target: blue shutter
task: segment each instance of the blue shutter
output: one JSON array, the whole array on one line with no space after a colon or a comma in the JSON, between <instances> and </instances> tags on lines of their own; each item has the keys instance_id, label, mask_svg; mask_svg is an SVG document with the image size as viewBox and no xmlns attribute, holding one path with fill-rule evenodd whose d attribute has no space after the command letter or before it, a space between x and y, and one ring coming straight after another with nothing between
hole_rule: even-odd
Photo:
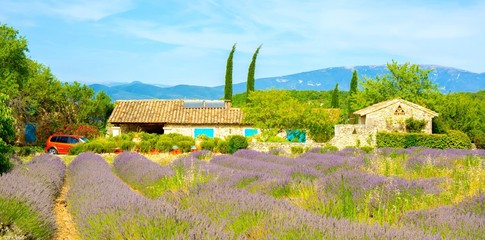
<instances>
[{"instance_id":1,"label":"blue shutter","mask_svg":"<svg viewBox=\"0 0 485 240\"><path fill-rule=\"evenodd\" d=\"M244 129L244 136L247 137L251 137L257 134L258 134L258 129L248 128L246 129Z\"/></svg>"},{"instance_id":2,"label":"blue shutter","mask_svg":"<svg viewBox=\"0 0 485 240\"><path fill-rule=\"evenodd\" d=\"M207 136L211 138L214 138L214 129L210 128L195 128L194 131L194 138L195 138L200 135L202 135L202 134Z\"/></svg>"}]
</instances>

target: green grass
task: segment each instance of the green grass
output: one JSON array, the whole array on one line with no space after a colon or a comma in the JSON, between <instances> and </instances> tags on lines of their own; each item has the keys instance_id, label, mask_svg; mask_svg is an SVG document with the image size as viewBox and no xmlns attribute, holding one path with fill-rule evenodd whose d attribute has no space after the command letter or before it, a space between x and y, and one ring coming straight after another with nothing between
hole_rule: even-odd
<instances>
[{"instance_id":1,"label":"green grass","mask_svg":"<svg viewBox=\"0 0 485 240\"><path fill-rule=\"evenodd\" d=\"M35 239L50 239L54 234L54 230L50 223L42 219L39 214L26 204L18 200L8 199L0 197L0 222L4 225L12 225L17 227L21 230L18 234ZM0 231L0 239L2 237Z\"/></svg>"},{"instance_id":2,"label":"green grass","mask_svg":"<svg viewBox=\"0 0 485 240\"><path fill-rule=\"evenodd\" d=\"M174 175L160 178L155 183L144 188L140 188L134 185L134 188L142 192L146 196L151 198L155 198L159 197L167 191L171 191L174 192L178 191L189 192L189 189L199 184L205 183L211 180L212 178L208 173L202 172L199 168L197 164L195 164L185 169L184 168L181 161L174 166Z\"/></svg>"}]
</instances>

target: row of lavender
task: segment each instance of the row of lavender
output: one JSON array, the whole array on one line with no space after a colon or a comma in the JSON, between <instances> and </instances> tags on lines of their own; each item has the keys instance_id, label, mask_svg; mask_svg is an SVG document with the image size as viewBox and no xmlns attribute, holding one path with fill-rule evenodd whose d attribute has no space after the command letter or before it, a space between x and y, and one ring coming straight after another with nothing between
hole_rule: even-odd
<instances>
[{"instance_id":1,"label":"row of lavender","mask_svg":"<svg viewBox=\"0 0 485 240\"><path fill-rule=\"evenodd\" d=\"M210 162L236 169L254 171L282 176L286 179L283 183L290 187L287 199L309 210L336 217L344 217L370 222L377 220L382 223L390 223L403 226L419 227L427 232L440 233L442 237L479 239L485 235L484 195L485 185L485 150L439 150L414 148L404 150L380 149L377 154L366 154L355 149L348 149L344 151L324 154L307 153L297 158L288 158L252 151L244 150L237 152L232 156L217 156ZM302 179L294 179L295 171L301 171L313 177L311 188L297 187L295 192L301 194L292 194L292 186L299 184ZM282 171L275 171L274 163L292 168ZM428 178L425 173L433 171L437 173ZM375 169L387 162L381 172ZM422 168L431 168L428 172L423 172ZM384 171L393 174L383 176ZM393 167L402 171L391 171ZM449 205L441 207L444 203ZM350 199L347 193L351 193Z\"/></svg>"},{"instance_id":2,"label":"row of lavender","mask_svg":"<svg viewBox=\"0 0 485 240\"><path fill-rule=\"evenodd\" d=\"M27 164L17 166L10 172L0 176L0 223L6 232L8 228L21 238L46 239L50 239L54 234L56 229L55 218L53 212L55 198L58 196L64 180L66 166L60 158L55 156L45 154L35 157L32 161Z\"/></svg>"},{"instance_id":3,"label":"row of lavender","mask_svg":"<svg viewBox=\"0 0 485 240\"><path fill-rule=\"evenodd\" d=\"M286 199L275 198L264 191L279 185L287 183L295 177L300 180L307 179L303 176L318 175L319 171L314 169L302 167L290 162L295 160L267 155L261 155L266 161L255 160L258 153L250 151L240 151L233 156L227 155L220 155L212 159L210 163L199 161L194 156L182 159L172 167L176 167L180 164L188 172L200 171L213 176L212 180L192 188L186 193L168 191L160 195L157 201L163 199L178 208L190 213L207 217L213 224L231 232L237 238L248 238L290 239L299 238L340 238L344 237L352 239L374 238L378 239L387 238L410 239L417 237L421 239L433 239L438 237L431 234L426 234L414 227L398 228L374 224L370 225L360 223L343 218L339 219L323 216L294 204ZM115 169L123 179L129 179L129 184L149 186L154 181L147 181L142 178L148 167L154 165L151 161L139 155L131 153L119 155L115 160ZM252 193L243 187L258 183L264 186ZM158 167L160 176L166 176L169 167ZM255 180L244 186L239 184L247 179ZM254 159L242 157L242 155L254 155ZM127 168L135 163L141 167L137 168ZM134 182L133 179L139 179L141 182Z\"/></svg>"},{"instance_id":4,"label":"row of lavender","mask_svg":"<svg viewBox=\"0 0 485 240\"><path fill-rule=\"evenodd\" d=\"M81 153L68 167L70 188L67 198L69 209L78 227L79 232L83 239L170 239L174 238L185 239L191 238L226 239L231 238L230 234L214 225L204 216L177 209L163 199L151 200L135 192L116 176L103 158L92 153ZM146 168L134 168L139 170L146 173ZM132 182L140 180L143 178L132 178ZM129 174L126 169L120 168L125 174ZM127 156L138 157L133 154L123 154Z\"/></svg>"}]
</instances>

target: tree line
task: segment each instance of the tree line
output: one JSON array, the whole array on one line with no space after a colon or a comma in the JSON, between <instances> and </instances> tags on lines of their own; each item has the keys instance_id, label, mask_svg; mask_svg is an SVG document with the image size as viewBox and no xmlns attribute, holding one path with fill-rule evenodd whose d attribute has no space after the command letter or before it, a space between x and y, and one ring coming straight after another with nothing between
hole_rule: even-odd
<instances>
[{"instance_id":1,"label":"tree line","mask_svg":"<svg viewBox=\"0 0 485 240\"><path fill-rule=\"evenodd\" d=\"M17 30L2 23L0 27L0 119L0 133L3 144L11 145L16 141L23 143L23 133L27 125L34 126L37 135L36 143L42 145L50 134L61 131L68 130L84 125L96 131L106 128L106 121L113 108L110 97L103 92L95 94L94 90L83 84L76 82L72 83L62 82L56 78L48 67L32 59L27 55L29 51L27 40L19 34ZM6 152L6 147L0 151L0 155Z\"/></svg>"},{"instance_id":2,"label":"tree line","mask_svg":"<svg viewBox=\"0 0 485 240\"><path fill-rule=\"evenodd\" d=\"M357 123L352 113L358 110L376 103L396 98L401 98L428 108L440 114L434 118L432 124L434 133L445 133L451 130L458 130L466 133L471 140L476 142L478 147L478 141L485 141L485 91L449 93L444 94L439 91L439 86L431 81L428 76L433 70L429 69L423 69L418 65L409 63L399 64L395 60L386 65L390 73L373 77L365 77L359 79L356 69L352 74L349 91L338 91L338 83L334 89L329 91L263 90L256 91L249 96L245 93L237 94L233 97L233 106L244 108L245 120L253 124L264 131L275 133L284 129L316 129L313 133L319 132L318 140L329 140L333 134L333 126L338 123L340 124ZM324 114L317 121L313 122L314 115L307 113L321 111L329 108L340 109L340 117L336 120L328 115L328 111Z\"/></svg>"}]
</instances>

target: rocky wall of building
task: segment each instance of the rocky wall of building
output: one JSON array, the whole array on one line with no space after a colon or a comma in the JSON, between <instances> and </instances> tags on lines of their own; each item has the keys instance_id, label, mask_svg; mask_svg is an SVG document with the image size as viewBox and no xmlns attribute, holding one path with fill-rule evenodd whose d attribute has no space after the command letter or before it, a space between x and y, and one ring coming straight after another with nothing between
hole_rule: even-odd
<instances>
[{"instance_id":1,"label":"rocky wall of building","mask_svg":"<svg viewBox=\"0 0 485 240\"><path fill-rule=\"evenodd\" d=\"M405 120L412 117L418 120L426 120L427 123L423 132L428 133L432 133L432 116L428 113L419 109L413 107L406 104L395 103L387 107L374 112L370 113L366 115L365 124L368 127L374 127L380 130L391 131L406 132L405 124Z\"/></svg>"},{"instance_id":2,"label":"rocky wall of building","mask_svg":"<svg viewBox=\"0 0 485 240\"><path fill-rule=\"evenodd\" d=\"M335 136L330 140L328 144L335 146L341 149L348 147L358 147L369 146L373 147L376 145L376 141L377 129L375 128L369 128L363 125L355 124L341 124L335 126Z\"/></svg>"}]
</instances>

